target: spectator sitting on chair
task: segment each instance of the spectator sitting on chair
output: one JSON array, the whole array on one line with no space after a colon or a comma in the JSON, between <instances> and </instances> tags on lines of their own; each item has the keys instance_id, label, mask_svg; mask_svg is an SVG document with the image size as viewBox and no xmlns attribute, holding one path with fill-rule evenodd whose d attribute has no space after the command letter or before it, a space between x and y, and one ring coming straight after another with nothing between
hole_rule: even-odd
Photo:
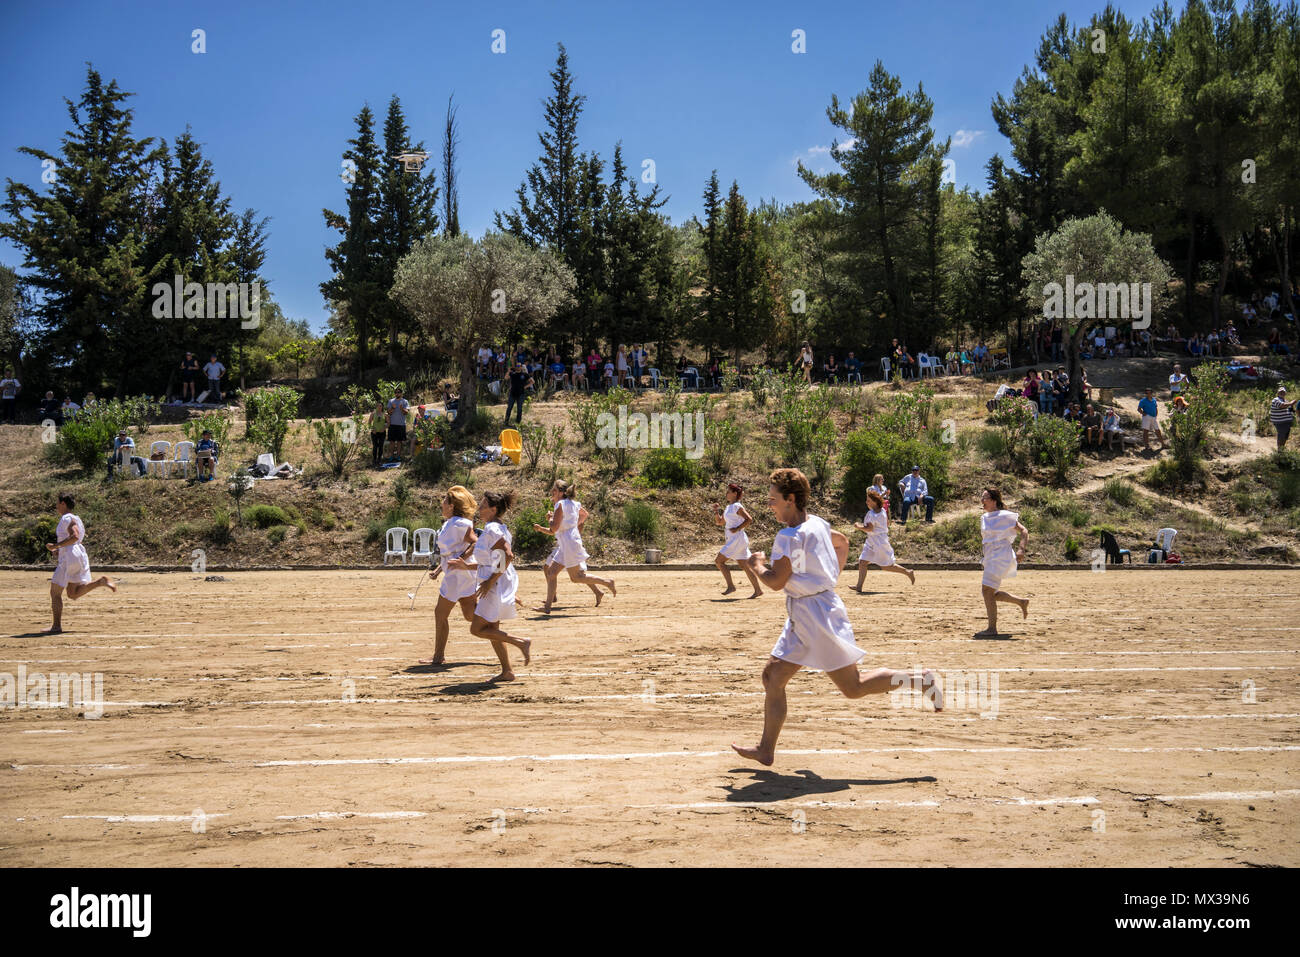
<instances>
[{"instance_id":1,"label":"spectator sitting on chair","mask_svg":"<svg viewBox=\"0 0 1300 957\"><path fill-rule=\"evenodd\" d=\"M603 365L602 386L607 392L615 383L615 366L611 360L607 360Z\"/></svg>"},{"instance_id":2,"label":"spectator sitting on chair","mask_svg":"<svg viewBox=\"0 0 1300 957\"><path fill-rule=\"evenodd\" d=\"M53 391L47 391L44 398L38 407L41 422L53 421L56 427L62 425L62 419L60 405L56 399Z\"/></svg>"},{"instance_id":3,"label":"spectator sitting on chair","mask_svg":"<svg viewBox=\"0 0 1300 957\"><path fill-rule=\"evenodd\" d=\"M979 340L974 350L973 355L975 362L977 372L983 372L988 371L992 365L991 353L985 344L983 340Z\"/></svg>"},{"instance_id":4,"label":"spectator sitting on chair","mask_svg":"<svg viewBox=\"0 0 1300 957\"><path fill-rule=\"evenodd\" d=\"M1095 446L1100 448L1102 444L1102 418L1090 402L1081 421L1084 432L1084 444L1088 446Z\"/></svg>"},{"instance_id":5,"label":"spectator sitting on chair","mask_svg":"<svg viewBox=\"0 0 1300 957\"><path fill-rule=\"evenodd\" d=\"M1270 402L1270 421L1276 434L1277 451L1281 451L1285 446L1295 419L1296 401L1288 402L1286 398L1287 389L1283 386L1279 386L1276 396Z\"/></svg>"},{"instance_id":6,"label":"spectator sitting on chair","mask_svg":"<svg viewBox=\"0 0 1300 957\"><path fill-rule=\"evenodd\" d=\"M210 481L216 477L216 470L218 463L219 445L214 441L211 430L204 430L201 435L201 439L196 448L196 465L198 481L202 482Z\"/></svg>"},{"instance_id":7,"label":"spectator sitting on chair","mask_svg":"<svg viewBox=\"0 0 1300 957\"><path fill-rule=\"evenodd\" d=\"M70 396L66 396L60 408L60 422L66 422L74 418L81 407L72 400Z\"/></svg>"},{"instance_id":8,"label":"spectator sitting on chair","mask_svg":"<svg viewBox=\"0 0 1300 957\"><path fill-rule=\"evenodd\" d=\"M589 386L586 374L586 365L580 357L572 364L572 372L570 380L571 386L575 391L578 387L580 382L583 386Z\"/></svg>"},{"instance_id":9,"label":"spectator sitting on chair","mask_svg":"<svg viewBox=\"0 0 1300 957\"><path fill-rule=\"evenodd\" d=\"M827 359L823 364L823 370L825 381L830 382L837 382L840 369L834 357L833 353L828 353Z\"/></svg>"},{"instance_id":10,"label":"spectator sitting on chair","mask_svg":"<svg viewBox=\"0 0 1300 957\"><path fill-rule=\"evenodd\" d=\"M1071 404L1063 411L1062 418L1067 421L1074 422L1078 424L1082 424L1082 412L1080 403L1076 402Z\"/></svg>"},{"instance_id":11,"label":"spectator sitting on chair","mask_svg":"<svg viewBox=\"0 0 1300 957\"><path fill-rule=\"evenodd\" d=\"M560 360L558 356L553 356L553 361L549 369L556 391L570 386L570 381L565 363Z\"/></svg>"},{"instance_id":12,"label":"spectator sitting on chair","mask_svg":"<svg viewBox=\"0 0 1300 957\"><path fill-rule=\"evenodd\" d=\"M933 525L933 512L935 501L928 493L928 486L924 478L920 474L920 466L913 466L910 476L903 477L898 483L903 495L903 500L900 521L905 524L911 508L916 505L924 504L926 508L926 522Z\"/></svg>"},{"instance_id":13,"label":"spectator sitting on chair","mask_svg":"<svg viewBox=\"0 0 1300 957\"><path fill-rule=\"evenodd\" d=\"M116 467L123 466L134 467L140 476L145 476L147 468L144 459L133 454L135 450L135 444L128 434L127 430L124 428L119 430L117 437L113 440L112 449L108 459L108 476L112 478Z\"/></svg>"},{"instance_id":14,"label":"spectator sitting on chair","mask_svg":"<svg viewBox=\"0 0 1300 957\"><path fill-rule=\"evenodd\" d=\"M857 375L860 381L862 363L856 359L854 351L850 351L846 359L843 364L847 382L847 376Z\"/></svg>"},{"instance_id":15,"label":"spectator sitting on chair","mask_svg":"<svg viewBox=\"0 0 1300 957\"><path fill-rule=\"evenodd\" d=\"M1290 355L1288 347L1282 342L1281 335L1277 327L1273 327L1270 331L1268 338L1268 343L1270 351L1278 355Z\"/></svg>"},{"instance_id":16,"label":"spectator sitting on chair","mask_svg":"<svg viewBox=\"0 0 1300 957\"><path fill-rule=\"evenodd\" d=\"M1040 412L1043 411L1040 399L1040 395L1042 384L1036 369L1029 369L1024 382L1024 388L1022 392L1023 396L1033 402Z\"/></svg>"}]
</instances>

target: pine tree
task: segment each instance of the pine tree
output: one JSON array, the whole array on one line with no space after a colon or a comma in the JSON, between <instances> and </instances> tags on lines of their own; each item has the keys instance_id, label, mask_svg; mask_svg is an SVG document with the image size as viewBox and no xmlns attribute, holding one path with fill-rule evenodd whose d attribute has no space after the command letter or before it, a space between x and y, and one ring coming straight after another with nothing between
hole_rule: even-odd
<instances>
[{"instance_id":1,"label":"pine tree","mask_svg":"<svg viewBox=\"0 0 1300 957\"><path fill-rule=\"evenodd\" d=\"M459 217L458 174L456 159L459 142L457 115L457 109L453 107L453 97L449 96L445 121L442 153L443 173L443 216L444 234L450 237L454 237L460 234Z\"/></svg>"},{"instance_id":2,"label":"pine tree","mask_svg":"<svg viewBox=\"0 0 1300 957\"><path fill-rule=\"evenodd\" d=\"M137 139L132 135L132 111L123 105L132 94L121 91L114 80L105 85L97 72L88 65L85 90L76 104L65 98L72 127L64 133L59 156L31 147L19 147L22 153L50 163L58 176L47 192L39 193L26 185L7 180L5 210L11 219L0 225L0 234L24 250L25 283L38 293L32 308L37 330L35 354L42 366L65 368L69 384L101 390L110 374L120 389L146 386L137 361L155 346L139 334L145 311L149 265L145 259L146 185L151 167L162 160L162 151L151 138Z\"/></svg>"},{"instance_id":3,"label":"pine tree","mask_svg":"<svg viewBox=\"0 0 1300 957\"><path fill-rule=\"evenodd\" d=\"M257 218L256 210L248 208L235 220L234 232L228 251L229 263L234 275L233 281L240 283L260 283L262 307L266 306L269 297L266 282L260 275L265 259L266 226L270 217ZM245 388L245 372L246 368L245 351L252 339L261 337L261 326L252 336L242 322L236 324L237 344L237 367L241 389Z\"/></svg>"}]
</instances>

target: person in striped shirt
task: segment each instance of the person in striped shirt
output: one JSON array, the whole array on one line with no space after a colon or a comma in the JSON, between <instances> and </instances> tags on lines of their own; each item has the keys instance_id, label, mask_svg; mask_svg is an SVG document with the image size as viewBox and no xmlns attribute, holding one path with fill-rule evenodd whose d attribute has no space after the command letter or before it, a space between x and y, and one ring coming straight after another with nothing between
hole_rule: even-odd
<instances>
[{"instance_id":1,"label":"person in striped shirt","mask_svg":"<svg viewBox=\"0 0 1300 957\"><path fill-rule=\"evenodd\" d=\"M1277 394L1270 404L1270 421L1277 436L1277 450L1282 450L1287 442L1291 428L1295 418L1296 401L1288 402L1286 398L1287 389L1283 386L1279 386Z\"/></svg>"}]
</instances>

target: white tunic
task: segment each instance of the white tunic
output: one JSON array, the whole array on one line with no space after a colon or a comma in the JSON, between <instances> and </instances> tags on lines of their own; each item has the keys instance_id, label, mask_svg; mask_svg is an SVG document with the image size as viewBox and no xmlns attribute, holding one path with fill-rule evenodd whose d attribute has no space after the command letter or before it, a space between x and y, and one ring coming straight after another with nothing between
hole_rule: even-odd
<instances>
[{"instance_id":1,"label":"white tunic","mask_svg":"<svg viewBox=\"0 0 1300 957\"><path fill-rule=\"evenodd\" d=\"M831 539L829 524L819 517L808 514L804 523L796 527L783 529L777 534L772 551L773 564L783 556L790 559L794 571L784 587L788 616L782 632L771 653L773 657L815 670L834 671L857 663L866 654L856 646L851 624L844 606L834 589L840 569Z\"/></svg>"},{"instance_id":2,"label":"white tunic","mask_svg":"<svg viewBox=\"0 0 1300 957\"><path fill-rule=\"evenodd\" d=\"M1006 510L983 513L981 517L981 529L983 545L983 585L998 588L1005 578L1014 577L1018 571L1014 546L1017 536L1016 527L1019 523L1019 514Z\"/></svg>"},{"instance_id":3,"label":"white tunic","mask_svg":"<svg viewBox=\"0 0 1300 957\"><path fill-rule=\"evenodd\" d=\"M78 516L69 512L62 516L56 528L56 541L64 541L72 537L72 531L75 527L79 534L77 544L59 549L57 565L51 580L56 585L64 587L70 584L89 584L91 579L88 554L84 547L85 531L84 525Z\"/></svg>"},{"instance_id":4,"label":"white tunic","mask_svg":"<svg viewBox=\"0 0 1300 957\"><path fill-rule=\"evenodd\" d=\"M862 524L870 526L858 560L875 564L883 568L895 564L895 556L889 540L888 519L883 510L868 510Z\"/></svg>"},{"instance_id":5,"label":"white tunic","mask_svg":"<svg viewBox=\"0 0 1300 957\"><path fill-rule=\"evenodd\" d=\"M442 570L442 582L439 592L440 596L451 601L457 601L474 595L477 587L476 575L471 571L447 568L451 559L463 556L467 544L465 540L473 528L472 521L467 518L455 516L446 520L437 535L440 565Z\"/></svg>"},{"instance_id":6,"label":"white tunic","mask_svg":"<svg viewBox=\"0 0 1300 957\"><path fill-rule=\"evenodd\" d=\"M548 558L548 563L558 564L565 568L581 566L585 572L585 563L589 556L583 545L578 529L578 522L581 504L573 499L561 498L554 507L561 512L561 522L556 534L556 547Z\"/></svg>"},{"instance_id":7,"label":"white tunic","mask_svg":"<svg viewBox=\"0 0 1300 957\"><path fill-rule=\"evenodd\" d=\"M491 590L479 600L474 613L489 623L516 617L515 600L518 583L518 577L513 563L510 563ZM502 522L490 522L479 537L474 550L474 560L478 566L477 577L479 585L496 573L496 562L505 563L504 552L493 547L503 539L508 546L512 544L512 534Z\"/></svg>"},{"instance_id":8,"label":"white tunic","mask_svg":"<svg viewBox=\"0 0 1300 957\"><path fill-rule=\"evenodd\" d=\"M743 530L735 531L744 521L739 514L741 503L737 502L728 505L722 514L726 530L726 537L724 545L719 554L727 558L742 561L750 557L749 543L747 533Z\"/></svg>"}]
</instances>

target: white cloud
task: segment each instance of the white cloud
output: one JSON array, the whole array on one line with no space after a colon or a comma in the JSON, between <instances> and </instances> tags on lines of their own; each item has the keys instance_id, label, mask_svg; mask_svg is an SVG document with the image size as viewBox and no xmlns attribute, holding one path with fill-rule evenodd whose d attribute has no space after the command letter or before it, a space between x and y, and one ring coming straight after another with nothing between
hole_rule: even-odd
<instances>
[{"instance_id":1,"label":"white cloud","mask_svg":"<svg viewBox=\"0 0 1300 957\"><path fill-rule=\"evenodd\" d=\"M829 157L831 149L831 145L815 145L805 150L803 154L796 155L791 161L791 165L796 165L799 161L803 161L807 164L814 160ZM842 143L838 144L841 149L848 149L853 147L856 143L856 139L852 138Z\"/></svg>"},{"instance_id":2,"label":"white cloud","mask_svg":"<svg viewBox=\"0 0 1300 957\"><path fill-rule=\"evenodd\" d=\"M963 148L969 146L977 139L985 135L983 130L958 130L953 134L952 141L953 148Z\"/></svg>"}]
</instances>

